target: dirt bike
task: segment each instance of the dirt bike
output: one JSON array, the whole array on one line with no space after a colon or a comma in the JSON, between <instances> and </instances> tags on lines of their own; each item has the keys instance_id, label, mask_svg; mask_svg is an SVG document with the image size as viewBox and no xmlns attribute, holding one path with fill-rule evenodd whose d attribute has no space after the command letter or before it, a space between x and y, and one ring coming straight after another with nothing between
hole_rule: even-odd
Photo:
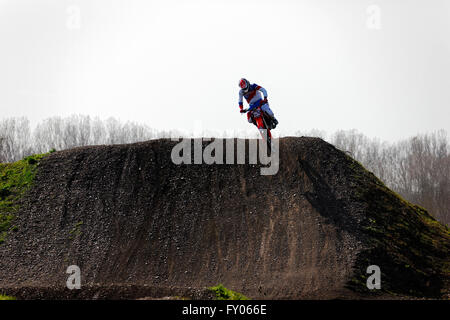
<instances>
[{"instance_id":1,"label":"dirt bike","mask_svg":"<svg viewBox=\"0 0 450 320\"><path fill-rule=\"evenodd\" d=\"M266 141L267 145L267 149L271 154L272 146L272 133L271 135L272 122L271 118L260 108L262 107L257 107L250 110L248 109L242 109L241 113L251 112L250 116L252 120L253 124L255 124L260 132L262 139Z\"/></svg>"}]
</instances>

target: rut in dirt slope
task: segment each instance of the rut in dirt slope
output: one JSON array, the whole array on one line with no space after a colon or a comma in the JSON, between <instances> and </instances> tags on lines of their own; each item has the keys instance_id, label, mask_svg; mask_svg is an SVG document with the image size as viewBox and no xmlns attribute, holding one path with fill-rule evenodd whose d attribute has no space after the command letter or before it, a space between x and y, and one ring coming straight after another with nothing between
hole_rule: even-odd
<instances>
[{"instance_id":1,"label":"rut in dirt slope","mask_svg":"<svg viewBox=\"0 0 450 320\"><path fill-rule=\"evenodd\" d=\"M84 147L53 153L40 162L34 185L23 199L17 218L18 231L9 235L5 243L0 246L0 287L45 287L64 288L67 279L66 268L73 263L81 268L83 285L142 285L161 288L202 288L222 283L227 287L253 298L334 298L357 294L375 294L366 289L366 268L373 264L381 267L383 291L418 296L440 297L448 291L449 231L428 215L426 211L401 199L346 154L319 138L280 138L280 161L278 174L271 176L260 175L260 165L241 164L229 165L223 164L175 165L171 160L171 151L176 142L164 139L126 145Z\"/></svg>"}]
</instances>

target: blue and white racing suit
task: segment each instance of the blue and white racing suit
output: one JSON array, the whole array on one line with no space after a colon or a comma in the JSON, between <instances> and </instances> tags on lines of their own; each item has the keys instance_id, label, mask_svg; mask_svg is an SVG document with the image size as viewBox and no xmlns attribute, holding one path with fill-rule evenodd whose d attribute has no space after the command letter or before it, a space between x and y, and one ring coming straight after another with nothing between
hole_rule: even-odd
<instances>
[{"instance_id":1,"label":"blue and white racing suit","mask_svg":"<svg viewBox=\"0 0 450 320\"><path fill-rule=\"evenodd\" d=\"M274 118L274 114L270 108L268 103L266 103L261 106L263 100L263 96L267 100L267 91L262 87L256 84L251 84L248 90L244 91L242 88L239 92L239 107L242 111L243 107L243 98L245 98L249 105L249 111L256 108L260 106L263 111L273 118ZM249 112L248 114L248 120L251 124L252 120Z\"/></svg>"}]
</instances>

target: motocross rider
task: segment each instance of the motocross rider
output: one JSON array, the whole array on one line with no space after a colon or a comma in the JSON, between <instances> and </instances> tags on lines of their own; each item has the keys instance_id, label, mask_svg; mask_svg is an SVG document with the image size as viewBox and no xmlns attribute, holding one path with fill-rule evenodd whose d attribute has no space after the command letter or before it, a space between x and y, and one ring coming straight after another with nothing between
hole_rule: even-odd
<instances>
[{"instance_id":1,"label":"motocross rider","mask_svg":"<svg viewBox=\"0 0 450 320\"><path fill-rule=\"evenodd\" d=\"M240 112L243 113L247 111L243 110L243 98L245 98L249 105L248 111L251 111L256 108L259 107L270 117L271 121L271 128L269 129L274 129L278 123L278 122L269 106L267 98L267 91L262 87L256 84L251 84L247 79L243 78L239 82L240 91L239 92L239 104ZM251 112L247 113L248 123L254 123L251 117Z\"/></svg>"}]
</instances>

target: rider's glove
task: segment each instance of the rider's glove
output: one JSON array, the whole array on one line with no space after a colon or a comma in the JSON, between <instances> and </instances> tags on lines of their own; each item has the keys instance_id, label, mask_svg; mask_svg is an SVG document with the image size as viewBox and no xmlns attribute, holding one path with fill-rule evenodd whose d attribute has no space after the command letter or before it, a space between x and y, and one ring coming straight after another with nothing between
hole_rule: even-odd
<instances>
[{"instance_id":1,"label":"rider's glove","mask_svg":"<svg viewBox=\"0 0 450 320\"><path fill-rule=\"evenodd\" d=\"M268 102L267 98L263 98L265 99L261 100L261 102L260 106L262 106L268 103Z\"/></svg>"},{"instance_id":2,"label":"rider's glove","mask_svg":"<svg viewBox=\"0 0 450 320\"><path fill-rule=\"evenodd\" d=\"M246 110L242 109L241 108L240 113L246 113Z\"/></svg>"}]
</instances>

